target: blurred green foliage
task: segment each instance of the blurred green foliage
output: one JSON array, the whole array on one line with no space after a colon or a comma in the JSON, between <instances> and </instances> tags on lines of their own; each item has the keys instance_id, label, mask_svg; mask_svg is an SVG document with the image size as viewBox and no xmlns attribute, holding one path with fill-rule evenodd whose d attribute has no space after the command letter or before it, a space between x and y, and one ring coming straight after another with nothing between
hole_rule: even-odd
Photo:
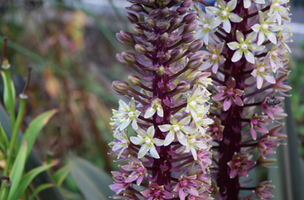
<instances>
[{"instance_id":1,"label":"blurred green foliage","mask_svg":"<svg viewBox=\"0 0 304 200\"><path fill-rule=\"evenodd\" d=\"M301 154L304 159L304 116L303 118L304 110L304 97L303 99L304 93L304 45L304 41L303 41L300 46L301 52L301 56L293 61L294 63L289 78L290 83L292 87L291 93L292 95L291 99L293 112L296 126L296 131L298 135L299 139L300 154Z\"/></svg>"}]
</instances>

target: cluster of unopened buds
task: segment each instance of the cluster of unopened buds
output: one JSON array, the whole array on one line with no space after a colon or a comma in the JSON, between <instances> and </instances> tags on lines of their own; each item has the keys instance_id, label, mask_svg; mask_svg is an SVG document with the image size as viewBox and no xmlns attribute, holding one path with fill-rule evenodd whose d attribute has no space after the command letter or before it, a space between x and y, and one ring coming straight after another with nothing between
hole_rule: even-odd
<instances>
[{"instance_id":1,"label":"cluster of unopened buds","mask_svg":"<svg viewBox=\"0 0 304 200\"><path fill-rule=\"evenodd\" d=\"M119 41L136 49L118 54L116 60L138 73L128 77L129 83L122 81L114 81L112 86L116 93L130 98L129 103L119 99L119 110L113 110L112 124L115 140L109 144L118 161L124 163L119 166L120 172L112 172L115 183L109 186L116 194L111 198L118 199L146 199L150 200L173 199L205 200L218 199L267 199L272 198L270 181L263 181L255 187L245 187L249 181L241 182L239 178L248 176L248 172L258 165L270 167L275 160L269 157L286 136L278 131L284 126L281 121L286 115L282 108L283 97L278 97L277 93L287 97L286 92L291 89L285 82L289 71L287 67L289 49L287 45L289 34L284 26L290 19L285 0L232 0L228 1L218 0L212 6L202 0L127 0L132 3L126 16L132 24L132 33L123 31L116 35ZM250 153L257 148L260 154L259 159L253 160ZM240 190L248 191L244 196L240 196Z\"/></svg>"}]
</instances>

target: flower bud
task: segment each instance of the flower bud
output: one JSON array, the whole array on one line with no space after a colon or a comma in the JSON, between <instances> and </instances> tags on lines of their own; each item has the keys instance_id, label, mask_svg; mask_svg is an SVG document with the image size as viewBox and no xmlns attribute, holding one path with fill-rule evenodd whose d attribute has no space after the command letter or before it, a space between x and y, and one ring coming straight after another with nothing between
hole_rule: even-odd
<instances>
[{"instance_id":1,"label":"flower bud","mask_svg":"<svg viewBox=\"0 0 304 200\"><path fill-rule=\"evenodd\" d=\"M191 56L187 65L188 68L193 69L197 68L198 67L203 63L203 59L205 54L202 52L198 52L196 53Z\"/></svg>"},{"instance_id":2,"label":"flower bud","mask_svg":"<svg viewBox=\"0 0 304 200\"><path fill-rule=\"evenodd\" d=\"M183 76L185 76L183 77L187 80L193 80L196 76L198 72L197 69L189 69L185 71Z\"/></svg>"},{"instance_id":3,"label":"flower bud","mask_svg":"<svg viewBox=\"0 0 304 200\"><path fill-rule=\"evenodd\" d=\"M163 13L161 14L165 16L168 15L170 11L168 7L164 7L166 8L163 8L161 12Z\"/></svg>"},{"instance_id":4,"label":"flower bud","mask_svg":"<svg viewBox=\"0 0 304 200\"><path fill-rule=\"evenodd\" d=\"M157 74L159 75L163 75L165 73L165 69L164 66L160 65L162 66L159 66L158 70L157 68Z\"/></svg>"},{"instance_id":5,"label":"flower bud","mask_svg":"<svg viewBox=\"0 0 304 200\"><path fill-rule=\"evenodd\" d=\"M188 83L184 81L182 81L177 85L176 90L179 92L186 92L190 89L191 85Z\"/></svg>"},{"instance_id":6,"label":"flower bud","mask_svg":"<svg viewBox=\"0 0 304 200\"><path fill-rule=\"evenodd\" d=\"M135 63L136 63L136 59L133 53L129 52L122 52L121 54L127 65L131 65Z\"/></svg>"},{"instance_id":7,"label":"flower bud","mask_svg":"<svg viewBox=\"0 0 304 200\"><path fill-rule=\"evenodd\" d=\"M184 23L189 24L193 22L196 18L197 14L196 13L192 13L187 15L183 18L183 21Z\"/></svg>"},{"instance_id":8,"label":"flower bud","mask_svg":"<svg viewBox=\"0 0 304 200\"><path fill-rule=\"evenodd\" d=\"M184 26L184 33L186 33L191 32L195 30L197 26L197 22L195 21L191 23Z\"/></svg>"},{"instance_id":9,"label":"flower bud","mask_svg":"<svg viewBox=\"0 0 304 200\"><path fill-rule=\"evenodd\" d=\"M141 85L141 81L139 77L135 75L129 75L128 78L129 83L133 86L140 86Z\"/></svg>"},{"instance_id":10,"label":"flower bud","mask_svg":"<svg viewBox=\"0 0 304 200\"><path fill-rule=\"evenodd\" d=\"M167 43L167 42L169 38L169 35L166 31L161 37L160 39L162 43Z\"/></svg>"},{"instance_id":11,"label":"flower bud","mask_svg":"<svg viewBox=\"0 0 304 200\"><path fill-rule=\"evenodd\" d=\"M188 34L183 35L182 40L183 43L189 43L193 41L194 39L195 41L195 34L191 33L186 33Z\"/></svg>"},{"instance_id":12,"label":"flower bud","mask_svg":"<svg viewBox=\"0 0 304 200\"><path fill-rule=\"evenodd\" d=\"M192 0L185 0L181 5L181 7L187 7L187 8L191 6L192 2Z\"/></svg>"},{"instance_id":13,"label":"flower bud","mask_svg":"<svg viewBox=\"0 0 304 200\"><path fill-rule=\"evenodd\" d=\"M138 18L135 14L129 13L128 14L127 12L126 17L131 23L137 23L138 22Z\"/></svg>"},{"instance_id":14,"label":"flower bud","mask_svg":"<svg viewBox=\"0 0 304 200\"><path fill-rule=\"evenodd\" d=\"M134 34L134 35L138 36L142 36L144 34L143 30L139 27L133 27L131 28Z\"/></svg>"},{"instance_id":15,"label":"flower bud","mask_svg":"<svg viewBox=\"0 0 304 200\"><path fill-rule=\"evenodd\" d=\"M236 81L234 77L230 77L226 82L227 87L230 88L234 88L236 85Z\"/></svg>"},{"instance_id":16,"label":"flower bud","mask_svg":"<svg viewBox=\"0 0 304 200\"><path fill-rule=\"evenodd\" d=\"M121 33L116 33L116 37L118 40L120 42L124 44L125 44L124 40L123 39L120 34Z\"/></svg>"},{"instance_id":17,"label":"flower bud","mask_svg":"<svg viewBox=\"0 0 304 200\"><path fill-rule=\"evenodd\" d=\"M154 28L156 25L156 23L154 19L150 17L149 17L147 21L147 23L149 27Z\"/></svg>"},{"instance_id":18,"label":"flower bud","mask_svg":"<svg viewBox=\"0 0 304 200\"><path fill-rule=\"evenodd\" d=\"M204 42L200 39L196 40L189 45L188 50L188 51L192 52L196 52L197 51L202 47L203 43Z\"/></svg>"},{"instance_id":19,"label":"flower bud","mask_svg":"<svg viewBox=\"0 0 304 200\"><path fill-rule=\"evenodd\" d=\"M145 46L141 44L136 44L134 48L135 48L136 51L140 54L145 54L147 50Z\"/></svg>"},{"instance_id":20,"label":"flower bud","mask_svg":"<svg viewBox=\"0 0 304 200\"><path fill-rule=\"evenodd\" d=\"M143 9L141 5L137 4L133 4L131 7L132 10L136 12L141 12Z\"/></svg>"},{"instance_id":21,"label":"flower bud","mask_svg":"<svg viewBox=\"0 0 304 200\"><path fill-rule=\"evenodd\" d=\"M187 65L188 68L193 69L197 69L195 68L201 67L199 66L203 63L203 59L199 58L193 58L195 59L190 59Z\"/></svg>"},{"instance_id":22,"label":"flower bud","mask_svg":"<svg viewBox=\"0 0 304 200\"><path fill-rule=\"evenodd\" d=\"M180 26L182 21L181 18L178 17L173 19L170 21L170 28L168 29L173 30Z\"/></svg>"},{"instance_id":23,"label":"flower bud","mask_svg":"<svg viewBox=\"0 0 304 200\"><path fill-rule=\"evenodd\" d=\"M179 7L177 10L177 11L180 15L184 15L188 10L190 8L184 7Z\"/></svg>"},{"instance_id":24,"label":"flower bud","mask_svg":"<svg viewBox=\"0 0 304 200\"><path fill-rule=\"evenodd\" d=\"M180 59L183 54L183 49L181 48L176 48L178 49L174 49L171 53L171 56L170 61L173 62L179 59Z\"/></svg>"},{"instance_id":25,"label":"flower bud","mask_svg":"<svg viewBox=\"0 0 304 200\"><path fill-rule=\"evenodd\" d=\"M120 35L125 44L130 44L134 43L134 38L132 34L128 32L121 30L120 33Z\"/></svg>"},{"instance_id":26,"label":"flower bud","mask_svg":"<svg viewBox=\"0 0 304 200\"><path fill-rule=\"evenodd\" d=\"M124 65L127 65L127 63L124 59L121 54L117 53L116 56L117 61Z\"/></svg>"},{"instance_id":27,"label":"flower bud","mask_svg":"<svg viewBox=\"0 0 304 200\"><path fill-rule=\"evenodd\" d=\"M129 88L129 84L127 82L123 81L113 81L112 86L113 91L120 95L124 95L128 93Z\"/></svg>"},{"instance_id":28,"label":"flower bud","mask_svg":"<svg viewBox=\"0 0 304 200\"><path fill-rule=\"evenodd\" d=\"M275 158L265 158L265 159L261 156L260 156L257 161L257 164L260 165L264 166L265 167L271 168L271 166L268 166L271 164L277 161L276 160ZM272 167L273 169L273 166Z\"/></svg>"}]
</instances>

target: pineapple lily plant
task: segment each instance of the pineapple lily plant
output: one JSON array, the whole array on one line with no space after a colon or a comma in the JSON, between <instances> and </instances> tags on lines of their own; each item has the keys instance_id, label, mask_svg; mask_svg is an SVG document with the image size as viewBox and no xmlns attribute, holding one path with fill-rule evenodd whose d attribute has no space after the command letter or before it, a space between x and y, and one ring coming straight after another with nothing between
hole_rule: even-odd
<instances>
[{"instance_id":1,"label":"pineapple lily plant","mask_svg":"<svg viewBox=\"0 0 304 200\"><path fill-rule=\"evenodd\" d=\"M118 199L147 199L151 200L170 199L200 199L204 200L215 199L269 199L273 197L270 190L274 187L267 179L252 188L245 185L250 181L244 179L252 169L259 166L272 167L275 160L268 156L275 153L275 148L282 144L286 135L280 132L283 126L282 120L286 115L282 107L283 98L288 96L287 91L292 88L285 83L289 72L287 64L289 49L288 45L290 33L285 29L285 23L291 20L285 0L233 0L227 1L217 0L213 6L203 0L129 0L130 4L126 17L133 24L132 32L122 31L116 35L119 41L134 48L134 51L128 51L117 54L117 60L122 64L134 70L136 74L128 77L129 83L122 81L114 81L112 87L117 94L129 97L129 103L119 99L119 108L113 111L112 124L115 140L109 144L118 159L120 171L112 171L114 182L110 187L116 194L111 198ZM255 148L259 155L252 157Z\"/></svg>"}]
</instances>

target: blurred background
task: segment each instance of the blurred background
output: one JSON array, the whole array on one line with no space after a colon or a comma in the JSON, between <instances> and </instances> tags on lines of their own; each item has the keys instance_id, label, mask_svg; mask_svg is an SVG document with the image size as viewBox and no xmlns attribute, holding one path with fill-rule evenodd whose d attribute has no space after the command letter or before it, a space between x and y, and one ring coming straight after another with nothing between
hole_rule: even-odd
<instances>
[{"instance_id":1,"label":"blurred background","mask_svg":"<svg viewBox=\"0 0 304 200\"><path fill-rule=\"evenodd\" d=\"M54 108L58 108L59 112L50 122L39 136L38 141L35 146L35 151L42 160L46 160L47 152L53 152L56 158L64 165L70 155L76 155L85 159L107 173L118 168L116 163L111 162L116 157L106 154L110 151L107 144L112 141L112 133L109 123L112 108L117 109L119 96L115 96L111 89L111 81L116 80L126 80L127 76L134 73L121 65L116 61L115 54L128 48L116 40L115 33L121 30L131 30L124 16L126 11L124 8L130 4L124 0L0 0L0 37L7 36L9 40L7 54L8 59L12 67L13 79L16 86L17 94L21 92L27 72L27 66L33 67L29 93L29 101L23 126L25 129L33 118L44 111ZM282 199L289 200L290 198L302 200L303 199L289 196L299 192L301 186L296 187L298 191L293 191L296 184L300 183L298 179L304 179L304 166L303 162L304 152L304 86L304 0L291 0L292 23L288 24L291 28L293 42L289 45L292 51L289 65L292 71L289 77L289 82L292 87L292 97L284 103L289 116L286 121L287 126L285 130L289 137L288 141L291 145L280 147L277 154L280 170L273 170L267 174L271 179L289 183L290 194L286 194ZM70 174L61 187L66 199L84 199L83 194ZM2 81L0 81L0 93L3 93ZM286 183L276 189L286 189ZM297 176L292 172L300 172Z\"/></svg>"}]
</instances>

